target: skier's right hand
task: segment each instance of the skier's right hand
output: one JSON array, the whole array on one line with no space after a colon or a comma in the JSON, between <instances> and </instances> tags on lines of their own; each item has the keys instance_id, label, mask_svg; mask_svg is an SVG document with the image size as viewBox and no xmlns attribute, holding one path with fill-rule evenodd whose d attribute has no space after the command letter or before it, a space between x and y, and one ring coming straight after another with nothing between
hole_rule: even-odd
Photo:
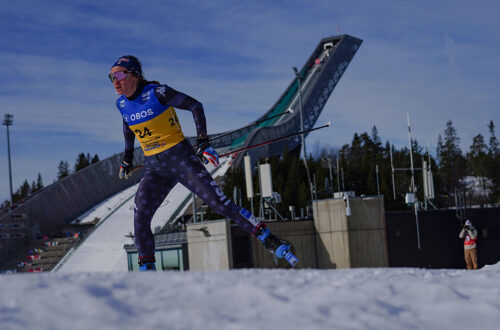
<instances>
[{"instance_id":1,"label":"skier's right hand","mask_svg":"<svg viewBox=\"0 0 500 330\"><path fill-rule=\"evenodd\" d=\"M128 179L130 172L132 168L132 164L127 162L124 160L123 160L120 167L119 174L119 178L121 179L123 178Z\"/></svg>"},{"instance_id":2,"label":"skier's right hand","mask_svg":"<svg viewBox=\"0 0 500 330\"><path fill-rule=\"evenodd\" d=\"M132 174L129 172L133 171L133 165L132 167L134 155L134 151L133 149L131 150L125 150L119 172L119 179L123 178L128 179L128 177Z\"/></svg>"}]
</instances>

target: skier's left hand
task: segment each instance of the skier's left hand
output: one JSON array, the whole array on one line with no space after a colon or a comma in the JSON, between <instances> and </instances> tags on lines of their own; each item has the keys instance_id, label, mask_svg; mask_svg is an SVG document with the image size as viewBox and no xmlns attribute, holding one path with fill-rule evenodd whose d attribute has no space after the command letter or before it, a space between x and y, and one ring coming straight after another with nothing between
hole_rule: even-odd
<instances>
[{"instance_id":1,"label":"skier's left hand","mask_svg":"<svg viewBox=\"0 0 500 330\"><path fill-rule=\"evenodd\" d=\"M217 153L214 148L210 145L208 139L204 139L202 140L198 140L198 148L196 153L198 157L203 164L208 164L208 162L212 163L215 167L219 167L219 157Z\"/></svg>"}]
</instances>

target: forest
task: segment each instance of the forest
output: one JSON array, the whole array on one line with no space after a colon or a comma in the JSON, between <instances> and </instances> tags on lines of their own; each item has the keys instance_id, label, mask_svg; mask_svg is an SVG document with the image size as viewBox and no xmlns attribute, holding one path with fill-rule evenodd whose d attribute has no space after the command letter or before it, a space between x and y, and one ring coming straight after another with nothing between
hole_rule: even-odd
<instances>
[{"instance_id":1,"label":"forest","mask_svg":"<svg viewBox=\"0 0 500 330\"><path fill-rule=\"evenodd\" d=\"M309 156L307 160L312 186L310 191L304 160L299 155L299 150L289 151L285 150L281 156L258 160L262 163L271 163L274 190L281 195L281 202L275 205L279 213L289 215L289 206L295 206L296 210L306 207L311 199L311 189L314 199L331 198L336 191L354 191L357 196L382 194L384 198L385 210L400 210L407 209L404 198L411 185L411 171L397 170L393 173L391 165L391 152L395 169L410 169L410 147L406 146L399 149L387 142L383 143L375 126L369 132L355 133L350 143L337 148L324 149L314 156ZM419 201L424 201L422 174L423 160L428 163L433 174L434 198L428 202L434 207L441 208L454 207L457 195L465 196L466 206L484 206L500 204L500 149L493 121L488 122L488 137L476 134L465 154L460 148L460 139L452 121L448 121L443 133L437 137L437 147L434 154L427 150L416 140L412 139L412 150L415 170L414 177L416 196ZM225 176L222 184L225 194L232 198L236 190L237 203L251 210L250 201L246 198L244 168L232 168ZM59 161L57 181L100 160L98 155L91 156L82 152L78 156L72 169L67 161ZM37 178L31 182L25 180L13 195L14 203L25 200L45 187L40 172ZM257 171L254 171L254 192L259 192ZM8 208L11 202L7 200L1 204L2 209ZM209 211L206 218L215 218L219 216ZM259 202L257 197L254 201L254 209L258 210Z\"/></svg>"},{"instance_id":2,"label":"forest","mask_svg":"<svg viewBox=\"0 0 500 330\"><path fill-rule=\"evenodd\" d=\"M86 154L82 152L78 154L77 158L72 169L67 161L60 161L58 167L57 181L92 164L99 162L99 158L96 153L92 158L89 153ZM12 197L14 206L17 202L21 202L41 191L45 187L42 178L41 173L38 173L37 180L33 180L31 185L26 178L18 189L14 191ZM6 200L0 205L0 209L4 210L10 207L10 200Z\"/></svg>"},{"instance_id":3,"label":"forest","mask_svg":"<svg viewBox=\"0 0 500 330\"><path fill-rule=\"evenodd\" d=\"M371 132L355 133L350 144L346 144L338 149L323 149L320 154L307 159L315 199L331 198L336 191L354 191L356 196L384 194L385 210L401 210L408 209L404 198L411 185L411 171L407 170L394 171L394 189L392 180L391 151L394 169L407 169L411 167L409 146L398 149L388 142L382 143L377 129L374 125ZM451 121L447 121L443 134L438 136L434 156L413 138L412 149L414 165L414 180L417 199L424 202L422 169L424 160L428 163L433 174L434 192L435 199L429 200L428 207L445 208L456 206L455 195L465 196L466 206L486 206L500 203L500 150L493 120L488 123L489 136L485 137L481 134L477 134L465 154L460 150L460 139ZM311 199L307 175L303 160L299 156L299 151L285 151L281 156L268 159L261 159L259 163L270 163L272 169L273 189L281 195L281 202L275 205L278 212L286 216L290 215L289 206L295 206L295 210L304 209ZM233 197L235 192L243 207L250 209L250 202L246 199L244 168L233 168L224 178L223 190L227 196ZM254 171L254 191L259 192L257 171ZM254 209L259 210L259 197L254 200ZM213 212L208 212L207 217L217 217Z\"/></svg>"}]
</instances>

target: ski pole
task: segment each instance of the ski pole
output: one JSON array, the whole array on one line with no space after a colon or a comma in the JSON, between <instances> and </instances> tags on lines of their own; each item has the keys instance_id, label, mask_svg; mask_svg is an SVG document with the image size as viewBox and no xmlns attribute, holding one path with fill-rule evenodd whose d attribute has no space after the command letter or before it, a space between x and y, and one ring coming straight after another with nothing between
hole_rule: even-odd
<instances>
[{"instance_id":1,"label":"ski pole","mask_svg":"<svg viewBox=\"0 0 500 330\"><path fill-rule=\"evenodd\" d=\"M210 139L208 141L212 141L223 137L239 131L259 124L266 121L282 116L289 113L293 113L293 109L290 108L285 111L265 119L259 120L255 122L240 128L221 134ZM143 164L142 164L134 166L129 173L132 173L137 170L143 167L145 165ZM197 145L194 145L193 148L197 148Z\"/></svg>"},{"instance_id":2,"label":"ski pole","mask_svg":"<svg viewBox=\"0 0 500 330\"><path fill-rule=\"evenodd\" d=\"M224 157L232 154L237 153L255 148L266 145L281 141L299 135L307 133L314 131L331 126L331 122L329 122L325 124L325 125L310 129L298 132L282 137L281 137L263 142L255 145L249 146L232 151L221 155L218 156L220 157ZM129 173L132 173L137 170L145 166L144 165L144 164L134 166Z\"/></svg>"},{"instance_id":3,"label":"ski pole","mask_svg":"<svg viewBox=\"0 0 500 330\"><path fill-rule=\"evenodd\" d=\"M259 124L266 121L282 116L289 113L293 113L293 109L289 109L283 112L265 119L259 120L255 122L235 130L227 132L209 139L209 141L212 141L223 137L239 131L245 129Z\"/></svg>"},{"instance_id":4,"label":"ski pole","mask_svg":"<svg viewBox=\"0 0 500 330\"><path fill-rule=\"evenodd\" d=\"M237 153L255 148L266 145L281 141L299 135L307 133L324 128L331 126L331 122L329 122L325 124L325 125L310 129L298 132L285 136L260 143L250 146L249 146L239 149L220 155L218 156L220 157L224 157L232 154Z\"/></svg>"}]
</instances>

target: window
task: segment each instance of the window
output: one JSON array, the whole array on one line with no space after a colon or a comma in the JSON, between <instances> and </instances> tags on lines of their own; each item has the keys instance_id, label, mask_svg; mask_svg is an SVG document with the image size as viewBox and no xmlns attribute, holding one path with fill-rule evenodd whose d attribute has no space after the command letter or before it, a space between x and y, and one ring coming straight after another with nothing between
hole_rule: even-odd
<instances>
[{"instance_id":1,"label":"window","mask_svg":"<svg viewBox=\"0 0 500 330\"><path fill-rule=\"evenodd\" d=\"M156 267L157 270L175 270L184 271L184 267L183 258L182 248L175 248L171 249L159 250L155 251ZM127 252L128 266L128 271L139 271L138 258L138 252Z\"/></svg>"},{"instance_id":2,"label":"window","mask_svg":"<svg viewBox=\"0 0 500 330\"><path fill-rule=\"evenodd\" d=\"M161 252L162 268L164 270L182 270L180 269L180 265L179 254L180 250L176 249L172 250L168 250L158 251Z\"/></svg>"}]
</instances>

